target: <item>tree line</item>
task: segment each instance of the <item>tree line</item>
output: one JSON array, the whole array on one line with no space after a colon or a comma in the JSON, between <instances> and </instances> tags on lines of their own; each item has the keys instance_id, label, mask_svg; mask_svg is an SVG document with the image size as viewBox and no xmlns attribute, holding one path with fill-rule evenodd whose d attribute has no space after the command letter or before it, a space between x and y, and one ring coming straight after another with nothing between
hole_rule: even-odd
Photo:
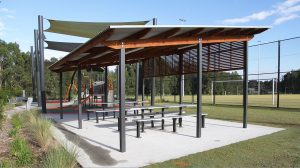
<instances>
[{"instance_id":1,"label":"tree line","mask_svg":"<svg viewBox=\"0 0 300 168\"><path fill-rule=\"evenodd\" d=\"M7 99L12 96L22 96L22 90L26 90L26 96L32 96L33 91L31 73L31 57L29 52L22 52L17 43L7 43L0 39L0 99ZM59 98L59 74L52 72L48 69L49 66L59 60L57 58L45 59L45 87L47 99L55 99ZM179 75L173 76L156 77L155 80L156 95L159 95L162 89L165 95L179 95ZM219 81L226 80L242 80L242 77L236 72L212 72L203 74L203 94L210 94L212 85L211 84L213 80ZM285 93L300 93L300 68L299 70L286 73L282 78L280 84L280 92ZM214 86L216 87L215 94L225 94L224 91L228 94L242 94L242 82L219 82ZM135 64L128 64L126 67L126 95L134 95L135 91L135 71L136 69ZM197 86L197 81L196 74L188 74L184 76L185 89L185 94L196 94ZM91 73L84 70L83 72L83 84L89 86L90 80L95 81L104 79L99 77L103 76L103 72L95 72ZM73 72L63 72L63 94L65 95L71 82L71 79ZM112 78L115 92L117 89L117 76L116 70L109 71L109 78ZM145 94L150 96L151 90L151 78L145 78ZM272 89L272 80L263 82L265 89L260 90L270 90L270 86ZM249 87L253 87L256 85L257 81L249 81ZM142 94L141 77L139 80L139 94ZM72 95L77 95L73 89ZM74 83L76 83L76 74L75 76ZM140 75L142 72L140 67L140 69ZM163 81L163 85L161 85L161 81Z\"/></svg>"}]
</instances>

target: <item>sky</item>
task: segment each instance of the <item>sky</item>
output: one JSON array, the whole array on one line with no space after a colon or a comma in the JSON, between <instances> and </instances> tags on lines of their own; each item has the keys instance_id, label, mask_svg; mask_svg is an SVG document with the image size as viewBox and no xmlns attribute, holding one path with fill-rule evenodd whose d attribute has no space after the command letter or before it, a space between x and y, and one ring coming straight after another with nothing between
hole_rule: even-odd
<instances>
[{"instance_id":1,"label":"sky","mask_svg":"<svg viewBox=\"0 0 300 168\"><path fill-rule=\"evenodd\" d=\"M37 21L38 15L42 15L46 19L95 22L114 21L130 21L149 20L153 18L158 18L158 24L163 25L167 24L172 25L180 24L193 25L224 25L247 26L271 26L270 30L256 36L249 44L249 45L293 37L300 36L300 0L198 0L121 0L71 0L52 0L48 1L44 0L1 0L0 7L0 39L10 42L16 42L20 45L20 49L26 53L33 44L33 30L37 28ZM256 47L249 50L250 57L249 60L250 65L249 70L250 73L264 72L271 71L276 71L277 67L276 58L277 49L276 44ZM300 40L293 40L289 45L285 45L283 57L282 70L289 70L299 68L300 56L299 58L300 51L299 46ZM45 33L47 40L53 41L76 42L86 42L88 39L50 33ZM45 58L55 57L60 58L68 54L45 49ZM49 23L45 19L44 24L45 29L49 28ZM179 21L183 19L185 22Z\"/></svg>"}]
</instances>

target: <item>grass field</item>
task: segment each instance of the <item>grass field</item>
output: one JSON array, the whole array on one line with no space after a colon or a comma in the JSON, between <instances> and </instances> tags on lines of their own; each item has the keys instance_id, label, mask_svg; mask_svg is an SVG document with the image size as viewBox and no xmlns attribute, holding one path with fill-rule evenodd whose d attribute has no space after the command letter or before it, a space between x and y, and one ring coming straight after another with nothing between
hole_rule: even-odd
<instances>
[{"instance_id":1,"label":"grass field","mask_svg":"<svg viewBox=\"0 0 300 168\"><path fill-rule=\"evenodd\" d=\"M198 153L160 163L154 164L147 167L176 167L180 168L187 167L300 167L300 109L282 108L278 109L265 107L249 107L248 116L248 123L286 128L286 130L269 135L226 146L200 153ZM242 106L232 106L224 104L226 105L203 105L203 111L207 113L209 118L242 122ZM289 106L298 107L300 102L299 99L299 95L286 95L287 97L282 96ZM196 109L194 108L183 109L189 114L195 113ZM259 100L255 100L256 102L265 101L261 96ZM288 100L292 100L296 99L299 103L293 104L294 102ZM253 99L257 98L259 96L252 96ZM237 99L231 98L232 101ZM173 97L169 98L173 101Z\"/></svg>"},{"instance_id":2,"label":"grass field","mask_svg":"<svg viewBox=\"0 0 300 168\"><path fill-rule=\"evenodd\" d=\"M277 102L277 98L275 94L275 101L273 106L272 99L272 95L249 95L249 106L257 106L272 107L276 107ZM300 94L281 94L280 97L280 107L291 108L300 108ZM242 95L216 95L216 104L241 105L242 105ZM211 95L203 95L203 103L208 104L212 104L212 99ZM191 103L192 101L192 96L190 95L186 95L182 98L184 102ZM169 95L167 96L162 97L165 101L174 102L174 96ZM159 101L161 97L157 96L156 95L156 100ZM176 101L179 101L179 96L176 96ZM196 100L197 96L194 96L194 100L196 103ZM150 96L146 98L150 100Z\"/></svg>"}]
</instances>

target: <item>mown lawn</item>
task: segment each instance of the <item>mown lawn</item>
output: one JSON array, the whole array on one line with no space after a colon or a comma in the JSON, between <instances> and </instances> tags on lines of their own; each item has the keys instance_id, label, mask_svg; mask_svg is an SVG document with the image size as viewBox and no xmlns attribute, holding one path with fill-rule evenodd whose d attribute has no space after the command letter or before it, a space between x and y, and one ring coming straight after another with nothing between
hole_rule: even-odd
<instances>
[{"instance_id":1,"label":"mown lawn","mask_svg":"<svg viewBox=\"0 0 300 168\"><path fill-rule=\"evenodd\" d=\"M273 104L272 100L272 96L273 95L270 94L266 95L249 95L249 106L255 106L272 107L276 107L277 102L277 98L275 94L274 105ZM300 108L300 94L281 94L280 97L280 107L291 108ZM235 105L242 105L242 95L216 95L216 104ZM203 103L208 104L212 104L212 99L211 95L203 95L202 100L203 98ZM185 95L183 98L183 102L190 103L192 102L192 96L190 95ZM170 95L167 95L162 98L166 101L173 102L174 102L174 96ZM160 102L160 96L156 96L155 100ZM179 100L179 95L175 96L175 100L178 102ZM197 96L194 96L194 100L196 103L196 100ZM145 98L149 100L150 100L150 96L149 96ZM128 96L128 97L132 98L135 96ZM140 99L141 101L141 96Z\"/></svg>"},{"instance_id":2,"label":"mown lawn","mask_svg":"<svg viewBox=\"0 0 300 168\"><path fill-rule=\"evenodd\" d=\"M248 119L249 123L287 128L285 130L269 135L226 146L200 153L194 154L180 158L171 160L164 162L151 165L146 167L300 167L300 109L280 109L251 107L249 108ZM203 105L203 111L207 113L210 118L235 121L240 122L242 121L242 108L237 106L219 105L215 106L207 105ZM195 113L195 109L190 108L185 110L188 114Z\"/></svg>"}]
</instances>

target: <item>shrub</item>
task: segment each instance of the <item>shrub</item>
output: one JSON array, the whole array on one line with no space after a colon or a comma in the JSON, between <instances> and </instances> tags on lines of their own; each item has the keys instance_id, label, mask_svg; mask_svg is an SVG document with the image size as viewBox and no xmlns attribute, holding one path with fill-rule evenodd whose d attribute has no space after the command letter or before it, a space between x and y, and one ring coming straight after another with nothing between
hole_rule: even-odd
<instances>
[{"instance_id":1,"label":"shrub","mask_svg":"<svg viewBox=\"0 0 300 168\"><path fill-rule=\"evenodd\" d=\"M0 160L0 168L12 168L17 167L14 162L13 160L3 159L4 160Z\"/></svg>"},{"instance_id":2,"label":"shrub","mask_svg":"<svg viewBox=\"0 0 300 168\"><path fill-rule=\"evenodd\" d=\"M49 120L40 117L38 111L34 110L36 111L29 111L22 114L22 119L23 119L26 126L29 130L33 138L38 144L41 147L45 149L47 148L50 143L52 139L50 128L51 127L51 123Z\"/></svg>"},{"instance_id":3,"label":"shrub","mask_svg":"<svg viewBox=\"0 0 300 168\"><path fill-rule=\"evenodd\" d=\"M75 167L77 162L76 161L77 153L75 148L72 148L74 149L68 151L64 149L64 148L60 146L49 150L49 151L46 156L44 161L43 162L43 167L46 168L71 168Z\"/></svg>"},{"instance_id":4,"label":"shrub","mask_svg":"<svg viewBox=\"0 0 300 168\"><path fill-rule=\"evenodd\" d=\"M9 133L9 137L15 138L18 132L18 130L14 128L12 129L11 129Z\"/></svg>"},{"instance_id":5,"label":"shrub","mask_svg":"<svg viewBox=\"0 0 300 168\"><path fill-rule=\"evenodd\" d=\"M32 159L32 153L26 141L23 139L19 137L16 137L11 143L11 149L10 151L12 155L16 157L16 164L19 166L25 166L31 164L33 160Z\"/></svg>"},{"instance_id":6,"label":"shrub","mask_svg":"<svg viewBox=\"0 0 300 168\"><path fill-rule=\"evenodd\" d=\"M11 121L13 128L14 128L18 130L22 128L22 122L19 114L16 114L12 116Z\"/></svg>"},{"instance_id":7,"label":"shrub","mask_svg":"<svg viewBox=\"0 0 300 168\"><path fill-rule=\"evenodd\" d=\"M33 129L32 133L35 140L36 140L40 147L45 148L47 148L52 138L50 130L51 124L52 123L48 120L43 118L38 118L34 124L33 122L32 129Z\"/></svg>"}]
</instances>

